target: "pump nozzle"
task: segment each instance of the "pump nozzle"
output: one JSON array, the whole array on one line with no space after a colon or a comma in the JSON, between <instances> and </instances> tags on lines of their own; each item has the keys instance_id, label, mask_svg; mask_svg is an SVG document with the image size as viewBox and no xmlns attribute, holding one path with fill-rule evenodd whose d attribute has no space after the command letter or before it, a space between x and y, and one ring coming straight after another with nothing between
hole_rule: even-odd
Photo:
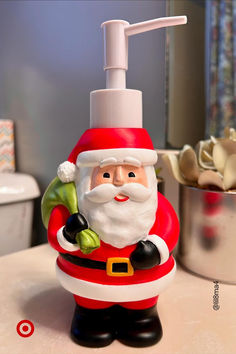
<instances>
[{"instance_id":1,"label":"pump nozzle","mask_svg":"<svg viewBox=\"0 0 236 354\"><path fill-rule=\"evenodd\" d=\"M125 30L125 34L129 36L160 28L178 25L185 24L187 23L187 17L185 16L175 16L173 17L167 17L155 19L138 23L126 26L124 30Z\"/></svg>"},{"instance_id":2,"label":"pump nozzle","mask_svg":"<svg viewBox=\"0 0 236 354\"><path fill-rule=\"evenodd\" d=\"M178 16L176 17L166 17L143 22L130 25L127 21L121 20L113 20L105 22L101 25L104 30L104 69L106 72L106 89L97 90L90 92L90 128L111 127L117 127L142 128L142 91L131 89L126 89L126 71L128 68L128 37L140 33L163 27L185 24L187 20L186 16Z\"/></svg>"},{"instance_id":3,"label":"pump nozzle","mask_svg":"<svg viewBox=\"0 0 236 354\"><path fill-rule=\"evenodd\" d=\"M165 27L179 25L187 23L187 16L176 16L174 17L165 17L138 23L130 25L127 21L119 20L113 20L104 22L101 26L104 30L104 69L106 72L106 88L126 88L126 71L128 68L128 36L130 36L152 30Z\"/></svg>"}]
</instances>

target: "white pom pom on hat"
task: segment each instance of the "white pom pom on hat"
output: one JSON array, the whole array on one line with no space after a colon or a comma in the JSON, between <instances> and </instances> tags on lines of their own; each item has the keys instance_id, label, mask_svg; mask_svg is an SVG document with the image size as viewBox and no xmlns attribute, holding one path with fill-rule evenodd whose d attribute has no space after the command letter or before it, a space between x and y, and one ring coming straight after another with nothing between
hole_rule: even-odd
<instances>
[{"instance_id":1,"label":"white pom pom on hat","mask_svg":"<svg viewBox=\"0 0 236 354\"><path fill-rule=\"evenodd\" d=\"M75 180L75 176L76 168L75 164L69 161L64 161L66 162L61 163L58 168L57 173L57 174L59 178L63 183L67 183L71 182Z\"/></svg>"}]
</instances>

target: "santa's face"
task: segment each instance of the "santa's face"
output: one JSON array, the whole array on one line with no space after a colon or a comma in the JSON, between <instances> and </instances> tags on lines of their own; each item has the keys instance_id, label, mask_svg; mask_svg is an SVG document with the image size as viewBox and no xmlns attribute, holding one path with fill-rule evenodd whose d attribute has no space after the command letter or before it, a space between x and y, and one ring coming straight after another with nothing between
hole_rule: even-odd
<instances>
[{"instance_id":1,"label":"santa's face","mask_svg":"<svg viewBox=\"0 0 236 354\"><path fill-rule=\"evenodd\" d=\"M138 183L146 187L147 187L147 177L145 171L143 167L139 167L127 165L112 165L106 166L101 168L97 166L93 171L91 182L91 191L98 186L104 184L111 184L116 187L120 187L125 184L134 183ZM129 197L130 196L118 193L114 198L117 202L123 202L129 200Z\"/></svg>"},{"instance_id":2,"label":"santa's face","mask_svg":"<svg viewBox=\"0 0 236 354\"><path fill-rule=\"evenodd\" d=\"M90 226L100 237L105 242L115 247L121 248L136 243L140 240L145 239L155 220L155 216L157 205L157 185L155 173L153 166L149 166L145 167L141 166L121 165L107 165L109 166L91 168L83 166L80 170L80 175L77 182L77 189L80 212L85 216Z\"/></svg>"}]
</instances>

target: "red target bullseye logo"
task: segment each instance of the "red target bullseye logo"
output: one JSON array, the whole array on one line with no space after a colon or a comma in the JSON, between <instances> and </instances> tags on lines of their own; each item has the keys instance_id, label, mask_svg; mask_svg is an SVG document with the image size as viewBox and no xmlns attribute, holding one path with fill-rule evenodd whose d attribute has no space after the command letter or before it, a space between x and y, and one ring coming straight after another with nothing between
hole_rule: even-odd
<instances>
[{"instance_id":1,"label":"red target bullseye logo","mask_svg":"<svg viewBox=\"0 0 236 354\"><path fill-rule=\"evenodd\" d=\"M16 329L19 336L26 338L26 337L30 337L34 332L34 326L32 322L28 320L21 320L17 325Z\"/></svg>"}]
</instances>

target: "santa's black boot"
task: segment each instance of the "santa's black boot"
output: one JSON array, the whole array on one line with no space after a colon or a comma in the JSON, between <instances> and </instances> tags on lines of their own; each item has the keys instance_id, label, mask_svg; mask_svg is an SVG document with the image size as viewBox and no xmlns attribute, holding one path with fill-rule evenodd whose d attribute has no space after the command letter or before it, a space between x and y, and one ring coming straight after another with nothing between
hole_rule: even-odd
<instances>
[{"instance_id":1,"label":"santa's black boot","mask_svg":"<svg viewBox=\"0 0 236 354\"><path fill-rule=\"evenodd\" d=\"M162 328L160 320L155 306L147 309L140 310L136 310L126 309L122 307L119 312L119 325L117 339L124 344L129 346L136 347L145 347L153 345L157 343L161 339L162 335Z\"/></svg>"},{"instance_id":2,"label":"santa's black boot","mask_svg":"<svg viewBox=\"0 0 236 354\"><path fill-rule=\"evenodd\" d=\"M71 336L74 341L79 344L83 346L90 347L103 347L109 345L115 338L115 331L113 327L112 318L113 308L99 309L90 309L82 307L76 304L74 315L72 322L71 329Z\"/></svg>"}]
</instances>

